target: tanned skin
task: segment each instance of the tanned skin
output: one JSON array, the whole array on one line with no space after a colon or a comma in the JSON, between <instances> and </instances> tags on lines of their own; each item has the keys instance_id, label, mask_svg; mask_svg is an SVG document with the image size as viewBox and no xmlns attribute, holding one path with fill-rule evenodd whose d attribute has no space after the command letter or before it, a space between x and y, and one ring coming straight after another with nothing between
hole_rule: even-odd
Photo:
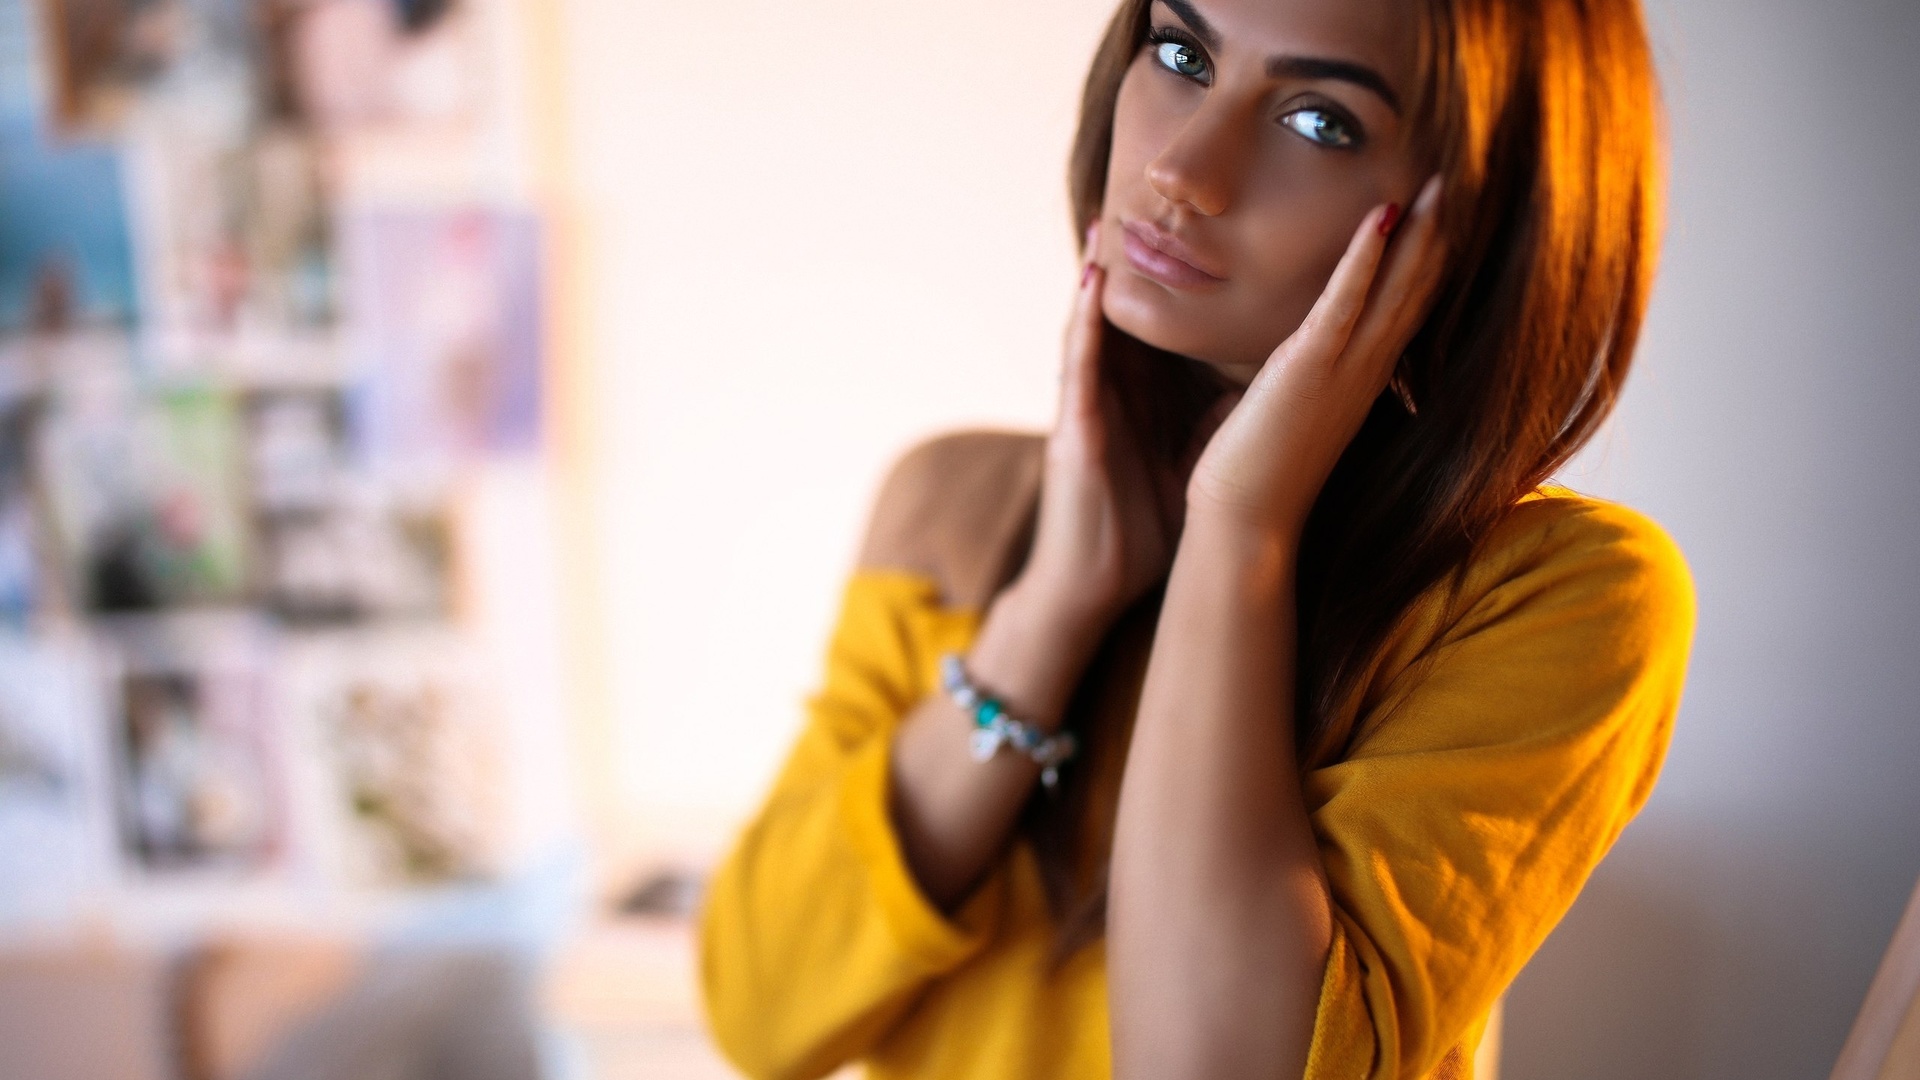
<instances>
[{"instance_id":1,"label":"tanned skin","mask_svg":"<svg viewBox=\"0 0 1920 1080\"><path fill-rule=\"evenodd\" d=\"M1122 612L1163 578L1168 581L1121 789L1110 880L1107 957L1115 1075L1123 1079L1296 1077L1304 1070L1333 923L1327 882L1304 806L1294 748L1295 566L1306 515L1426 312L1445 260L1434 224L1439 197L1404 109L1415 92L1417 7L1408 0L1155 0L1151 32L1120 87L1106 193L1066 336L1060 409L1048 442L1036 538L1023 572L990 605L966 665L1017 717L1052 729L1102 638ZM896 736L891 808L907 860L924 892L944 910L956 910L1004 850L1039 770L1015 752L973 762L966 715L937 695L916 706ZM1172 472L1142 449L1102 371L1106 322L1143 341L1207 363L1231 386Z\"/></svg>"}]
</instances>

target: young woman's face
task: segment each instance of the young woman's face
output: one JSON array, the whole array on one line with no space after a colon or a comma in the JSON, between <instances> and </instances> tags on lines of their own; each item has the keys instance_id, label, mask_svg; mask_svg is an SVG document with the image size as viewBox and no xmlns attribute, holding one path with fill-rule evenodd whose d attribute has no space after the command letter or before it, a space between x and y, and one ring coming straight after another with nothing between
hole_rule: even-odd
<instances>
[{"instance_id":1,"label":"young woman's face","mask_svg":"<svg viewBox=\"0 0 1920 1080\"><path fill-rule=\"evenodd\" d=\"M1111 323L1152 345L1206 362L1243 385L1306 316L1367 210L1390 201L1406 206L1424 179L1405 113L1417 89L1418 9L1413 0L1153 0L1149 34L1120 85L1096 260L1109 270L1104 302Z\"/></svg>"}]
</instances>

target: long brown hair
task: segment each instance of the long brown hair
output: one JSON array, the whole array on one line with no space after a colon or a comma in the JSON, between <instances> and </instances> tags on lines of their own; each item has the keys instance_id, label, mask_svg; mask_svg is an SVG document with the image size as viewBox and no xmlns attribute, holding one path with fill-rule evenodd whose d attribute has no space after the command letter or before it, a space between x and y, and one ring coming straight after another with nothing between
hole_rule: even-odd
<instances>
[{"instance_id":1,"label":"long brown hair","mask_svg":"<svg viewBox=\"0 0 1920 1080\"><path fill-rule=\"evenodd\" d=\"M1410 114L1446 190L1440 217L1451 260L1431 313L1398 364L1399 393L1383 394L1329 478L1310 517L1300 556L1297 739L1303 769L1342 757L1378 655L1417 596L1447 585L1518 498L1547 479L1588 439L1613 408L1630 365L1655 267L1662 210L1663 164L1656 79L1638 0L1423 0L1420 90ZM1077 236L1101 213L1120 83L1146 38L1150 0L1122 0L1091 63L1070 162L1069 185ZM1026 822L1061 929L1060 955L1098 935L1104 920L1105 874L1078 875L1085 815L1113 809L1088 806L1084 781L1055 803L1036 800ZM1125 752L1121 733L1089 727L1090 760ZM1110 341L1132 355L1156 351L1109 327ZM1170 363L1164 378L1191 382L1190 364Z\"/></svg>"}]
</instances>

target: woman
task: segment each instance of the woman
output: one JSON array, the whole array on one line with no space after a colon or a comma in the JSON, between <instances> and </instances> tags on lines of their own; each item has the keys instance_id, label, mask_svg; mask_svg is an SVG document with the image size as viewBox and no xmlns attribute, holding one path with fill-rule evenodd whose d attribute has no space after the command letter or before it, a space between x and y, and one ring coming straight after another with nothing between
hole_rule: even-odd
<instances>
[{"instance_id":1,"label":"woman","mask_svg":"<svg viewBox=\"0 0 1920 1080\"><path fill-rule=\"evenodd\" d=\"M1659 185L1652 69L1635 0L1125 0L1095 56L1070 178L1087 261L1067 339L1059 419L1047 439L984 432L937 440L907 455L883 489L829 654L825 686L773 793L713 882L702 928L706 1002L719 1043L751 1076L816 1077L856 1059L882 1077L1464 1077L1492 1006L1650 791L1677 706L1692 622L1692 591L1680 556L1657 526L1628 510L1542 485L1608 414L1627 371L1653 268Z\"/></svg>"}]
</instances>

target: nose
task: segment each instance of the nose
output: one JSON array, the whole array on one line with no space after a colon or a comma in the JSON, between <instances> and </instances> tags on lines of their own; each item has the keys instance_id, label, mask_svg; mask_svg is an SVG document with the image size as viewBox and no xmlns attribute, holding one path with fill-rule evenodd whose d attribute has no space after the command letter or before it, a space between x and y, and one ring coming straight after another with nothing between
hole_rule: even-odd
<instances>
[{"instance_id":1,"label":"nose","mask_svg":"<svg viewBox=\"0 0 1920 1080\"><path fill-rule=\"evenodd\" d=\"M1150 187L1168 201L1185 205L1203 216L1216 217L1231 209L1243 173L1252 140L1238 111L1218 93L1212 94L1185 121L1168 144L1147 166L1146 177Z\"/></svg>"}]
</instances>

